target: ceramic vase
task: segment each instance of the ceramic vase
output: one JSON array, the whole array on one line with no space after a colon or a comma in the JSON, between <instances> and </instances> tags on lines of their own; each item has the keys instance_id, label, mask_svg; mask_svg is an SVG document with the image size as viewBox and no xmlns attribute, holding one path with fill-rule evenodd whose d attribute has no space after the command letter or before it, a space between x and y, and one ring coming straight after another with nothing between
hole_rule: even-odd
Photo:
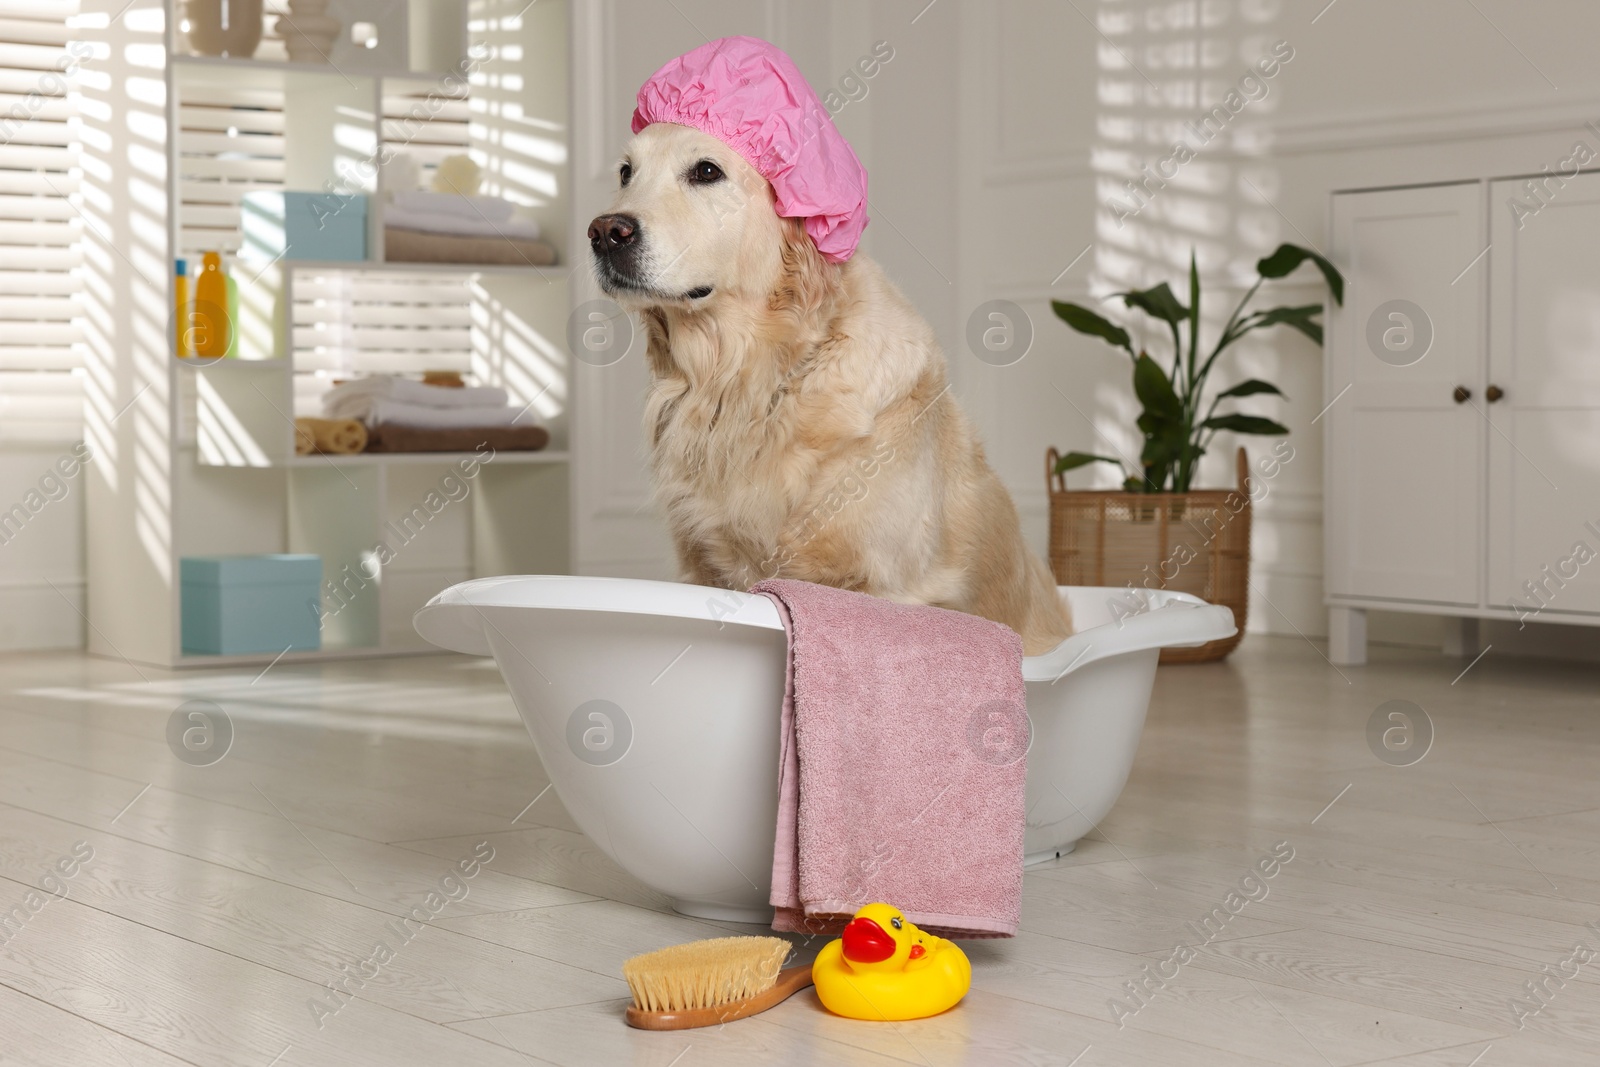
<instances>
[{"instance_id":1,"label":"ceramic vase","mask_svg":"<svg viewBox=\"0 0 1600 1067\"><path fill-rule=\"evenodd\" d=\"M290 0L287 14L279 16L275 24L276 31L283 40L289 59L296 62L329 63L332 46L342 27L342 22L326 14L329 0Z\"/></svg>"},{"instance_id":2,"label":"ceramic vase","mask_svg":"<svg viewBox=\"0 0 1600 1067\"><path fill-rule=\"evenodd\" d=\"M186 0L184 11L188 26L186 37L190 50L199 55L245 58L252 56L260 42L263 30L263 0Z\"/></svg>"}]
</instances>

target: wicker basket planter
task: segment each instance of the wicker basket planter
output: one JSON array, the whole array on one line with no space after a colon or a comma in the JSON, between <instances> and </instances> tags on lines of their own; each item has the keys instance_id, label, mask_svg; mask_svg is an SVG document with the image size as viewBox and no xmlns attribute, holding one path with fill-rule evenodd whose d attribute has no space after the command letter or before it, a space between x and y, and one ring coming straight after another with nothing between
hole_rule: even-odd
<instances>
[{"instance_id":1,"label":"wicker basket planter","mask_svg":"<svg viewBox=\"0 0 1600 1067\"><path fill-rule=\"evenodd\" d=\"M1231 608L1239 631L1235 636L1190 649L1163 650L1161 663L1191 663L1221 660L1238 645L1247 622L1250 554L1251 500L1248 490L1248 462L1243 447L1237 453L1238 489L1146 494L1123 491L1072 491L1065 488L1064 475L1054 473L1058 454L1053 447L1046 452L1050 512L1049 563L1058 584L1179 590Z\"/></svg>"}]
</instances>

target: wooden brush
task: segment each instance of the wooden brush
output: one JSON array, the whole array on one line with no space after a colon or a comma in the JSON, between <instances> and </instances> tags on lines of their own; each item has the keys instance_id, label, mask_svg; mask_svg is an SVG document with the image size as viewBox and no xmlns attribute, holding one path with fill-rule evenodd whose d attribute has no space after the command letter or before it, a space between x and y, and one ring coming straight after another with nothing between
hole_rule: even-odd
<instances>
[{"instance_id":1,"label":"wooden brush","mask_svg":"<svg viewBox=\"0 0 1600 1067\"><path fill-rule=\"evenodd\" d=\"M625 1015L628 1025L646 1030L672 1030L702 1027L739 1019L767 1010L813 983L810 964L781 968L792 947L787 941L774 937L740 936L706 940L667 948L631 958L623 964L623 973L634 998Z\"/></svg>"}]
</instances>

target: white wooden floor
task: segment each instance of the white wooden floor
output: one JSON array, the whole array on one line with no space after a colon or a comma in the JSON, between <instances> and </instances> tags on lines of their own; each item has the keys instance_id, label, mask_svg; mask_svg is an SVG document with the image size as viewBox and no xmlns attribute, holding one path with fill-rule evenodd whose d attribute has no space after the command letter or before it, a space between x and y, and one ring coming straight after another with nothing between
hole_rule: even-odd
<instances>
[{"instance_id":1,"label":"white wooden floor","mask_svg":"<svg viewBox=\"0 0 1600 1067\"><path fill-rule=\"evenodd\" d=\"M1227 665L1163 668L1135 774L1114 812L1074 856L1027 875L1022 936L970 945L975 989L954 1013L918 1024L876 1025L830 1018L807 992L765 1015L714 1031L646 1035L623 1026L620 962L633 953L734 929L676 916L578 835L547 783L492 665L450 657L173 675L70 654L0 658L0 912L17 907L0 952L0 1062L57 1065L639 1065L706 1067L717 1064L1344 1065L1382 1062L1400 1067L1556 1066L1600 1063L1600 959L1573 949L1600 943L1600 673L1489 655L1454 682L1464 663L1421 652L1377 651L1374 666L1335 671L1307 641L1252 637ZM1394 698L1421 704L1437 730L1431 752L1414 767L1387 766L1370 752L1364 729L1375 707ZM229 754L209 768L180 763L164 738L174 708L203 698L227 710L236 730ZM1188 963L1167 963L1177 943L1200 944L1193 929L1279 841L1294 855ZM484 840L495 856L405 944L389 926ZM324 986L366 962L380 939L400 947L336 1014ZM1544 991L1520 1026L1511 1003L1536 979Z\"/></svg>"}]
</instances>

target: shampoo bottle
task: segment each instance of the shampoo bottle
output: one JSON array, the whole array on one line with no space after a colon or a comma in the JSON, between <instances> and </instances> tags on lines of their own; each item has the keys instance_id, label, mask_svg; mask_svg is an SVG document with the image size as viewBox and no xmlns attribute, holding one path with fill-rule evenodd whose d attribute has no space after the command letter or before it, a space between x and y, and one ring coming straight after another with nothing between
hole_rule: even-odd
<instances>
[{"instance_id":1,"label":"shampoo bottle","mask_svg":"<svg viewBox=\"0 0 1600 1067\"><path fill-rule=\"evenodd\" d=\"M178 358L186 358L193 354L188 345L189 289L189 280L187 274L187 262L183 259L175 259L174 291L174 307L175 353Z\"/></svg>"},{"instance_id":2,"label":"shampoo bottle","mask_svg":"<svg viewBox=\"0 0 1600 1067\"><path fill-rule=\"evenodd\" d=\"M228 303L226 278L221 269L221 258L218 252L205 252L203 258L203 266L194 284L193 328L190 337L195 357L220 358L227 355L231 342L231 323L227 315Z\"/></svg>"}]
</instances>

